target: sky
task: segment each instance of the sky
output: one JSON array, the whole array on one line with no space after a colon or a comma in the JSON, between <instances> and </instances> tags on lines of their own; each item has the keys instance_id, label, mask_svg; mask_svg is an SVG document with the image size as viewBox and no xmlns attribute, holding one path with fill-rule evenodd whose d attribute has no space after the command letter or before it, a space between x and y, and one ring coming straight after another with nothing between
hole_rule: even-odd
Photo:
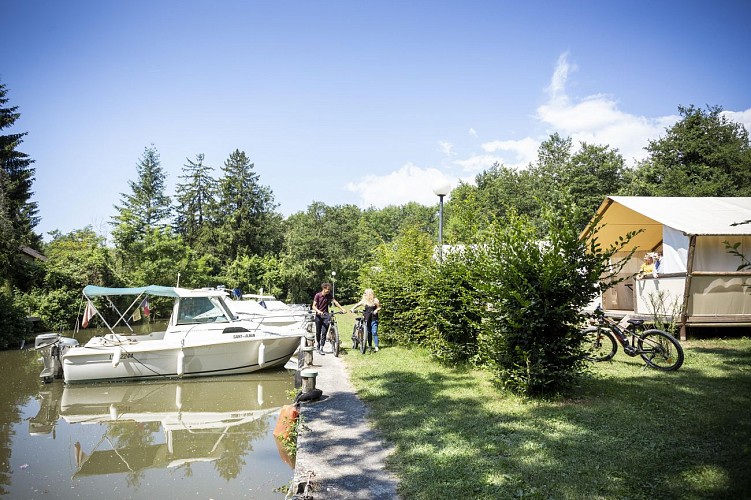
<instances>
[{"instance_id":1,"label":"sky","mask_svg":"<svg viewBox=\"0 0 751 500\"><path fill-rule=\"evenodd\" d=\"M747 0L685 1L472 1L468 0L346 1L0 0L3 41L0 50L0 80L22 117L4 133L27 132L19 150L32 157L36 171L33 189L41 220L36 230L44 235L55 229L64 233L90 226L106 236L123 194L137 178L136 166L146 147L155 146L167 176L167 194L173 196L184 165L201 153L219 178L221 166L235 149L244 150L285 216L304 210L312 203L355 204L363 208L407 203L438 204L432 188L441 183L473 182L476 175L496 163L522 169L536 159L537 146L555 132L574 141L617 148L630 166L646 156L645 147L679 119L678 106L722 106L729 118L751 128L751 3Z\"/></svg>"}]
</instances>

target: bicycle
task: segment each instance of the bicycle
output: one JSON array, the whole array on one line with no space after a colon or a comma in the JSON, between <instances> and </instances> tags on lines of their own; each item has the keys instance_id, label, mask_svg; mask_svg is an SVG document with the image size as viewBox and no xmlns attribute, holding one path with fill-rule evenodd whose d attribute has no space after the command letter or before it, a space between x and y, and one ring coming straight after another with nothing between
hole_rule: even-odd
<instances>
[{"instance_id":1,"label":"bicycle","mask_svg":"<svg viewBox=\"0 0 751 500\"><path fill-rule=\"evenodd\" d=\"M674 371L680 368L684 360L684 353L681 345L673 336L661 330L655 329L643 329L644 320L626 319L626 327L605 316L602 309L599 305L592 315L594 319L594 325L583 329L582 333L585 338L585 345L591 346L585 359L595 362L607 361L613 358L617 351L619 342L623 347L624 352L631 357L641 356L647 366L664 371Z\"/></svg>"},{"instance_id":2,"label":"bicycle","mask_svg":"<svg viewBox=\"0 0 751 500\"><path fill-rule=\"evenodd\" d=\"M332 347L332 352L336 358L339 356L341 342L336 321L335 315L340 314L345 314L342 312L336 311L332 313L327 313L328 325L325 338L331 343Z\"/></svg>"},{"instance_id":3,"label":"bicycle","mask_svg":"<svg viewBox=\"0 0 751 500\"><path fill-rule=\"evenodd\" d=\"M365 354L367 346L367 341L365 337L365 327L364 316L361 315L355 318L355 322L353 328L352 338L353 344L353 349L360 349L361 354Z\"/></svg>"}]
</instances>

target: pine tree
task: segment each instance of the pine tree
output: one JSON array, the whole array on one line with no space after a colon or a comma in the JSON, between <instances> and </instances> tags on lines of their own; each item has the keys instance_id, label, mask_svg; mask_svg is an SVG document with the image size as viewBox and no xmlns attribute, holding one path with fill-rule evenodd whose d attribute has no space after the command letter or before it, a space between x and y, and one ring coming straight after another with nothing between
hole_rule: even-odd
<instances>
[{"instance_id":1,"label":"pine tree","mask_svg":"<svg viewBox=\"0 0 751 500\"><path fill-rule=\"evenodd\" d=\"M38 250L41 245L41 237L34 232L34 227L39 223L37 204L31 200L35 170L31 166L33 162L28 155L17 150L26 134L25 132L0 135L0 285L4 285L9 290L14 288L27 289L33 282L33 266L23 263L19 249L23 246L28 246ZM5 85L0 84L0 131L13 126L20 116L17 106L8 107L7 89Z\"/></svg>"},{"instance_id":2,"label":"pine tree","mask_svg":"<svg viewBox=\"0 0 751 500\"><path fill-rule=\"evenodd\" d=\"M31 190L34 179L35 170L32 166L33 160L26 154L17 150L26 134L25 132L6 135L0 135L0 189L3 193L4 208L2 217L6 218L12 227L12 234L16 244L39 248L41 237L33 232L39 221L37 203L30 201L33 194ZM5 84L0 84L0 130L12 127L20 116L17 106L8 107L7 90Z\"/></svg>"},{"instance_id":3,"label":"pine tree","mask_svg":"<svg viewBox=\"0 0 751 500\"><path fill-rule=\"evenodd\" d=\"M204 154L197 154L195 162L186 158L187 163L183 167L180 179L184 179L185 183L179 183L176 188L176 206L175 229L189 246L195 247L197 243L207 243L210 238L212 219L212 215L216 210L216 202L217 182L211 175L213 168L204 164Z\"/></svg>"},{"instance_id":4,"label":"pine tree","mask_svg":"<svg viewBox=\"0 0 751 500\"><path fill-rule=\"evenodd\" d=\"M132 194L121 193L121 205L115 207L119 214L113 217L111 224L115 226L113 233L117 246L126 252L134 242L141 240L148 230L157 228L164 225L171 213L170 199L165 193L165 181L166 175L161 165L159 154L153 144L146 148L142 157L137 165L137 181L128 181Z\"/></svg>"},{"instance_id":5,"label":"pine tree","mask_svg":"<svg viewBox=\"0 0 751 500\"><path fill-rule=\"evenodd\" d=\"M258 174L254 172L254 166L243 151L235 150L222 166L223 177L219 181L219 204L218 211L221 228L218 235L222 256L230 262L240 255L261 255L278 252L281 246L281 216L275 212L276 206L271 188L260 184Z\"/></svg>"}]
</instances>

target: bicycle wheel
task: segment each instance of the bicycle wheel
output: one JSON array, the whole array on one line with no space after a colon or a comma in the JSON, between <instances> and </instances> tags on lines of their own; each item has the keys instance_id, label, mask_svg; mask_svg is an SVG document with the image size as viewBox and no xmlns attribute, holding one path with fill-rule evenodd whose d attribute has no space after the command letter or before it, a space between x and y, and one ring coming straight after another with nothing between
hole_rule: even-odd
<instances>
[{"instance_id":1,"label":"bicycle wheel","mask_svg":"<svg viewBox=\"0 0 751 500\"><path fill-rule=\"evenodd\" d=\"M367 341L365 337L365 331L364 327L360 326L358 333L359 346L361 354L365 354L367 346Z\"/></svg>"},{"instance_id":2,"label":"bicycle wheel","mask_svg":"<svg viewBox=\"0 0 751 500\"><path fill-rule=\"evenodd\" d=\"M359 344L358 341L358 332L357 325L355 325L354 327L353 325L352 340L352 349L357 349Z\"/></svg>"},{"instance_id":3,"label":"bicycle wheel","mask_svg":"<svg viewBox=\"0 0 751 500\"><path fill-rule=\"evenodd\" d=\"M595 362L606 361L612 359L615 355L617 351L617 341L611 329L605 326L598 325L589 327L581 331L584 337L583 345L587 351L585 359Z\"/></svg>"},{"instance_id":4,"label":"bicycle wheel","mask_svg":"<svg viewBox=\"0 0 751 500\"><path fill-rule=\"evenodd\" d=\"M333 338L332 351L335 357L338 357L340 348L340 340L338 331L338 327L334 325L333 327L332 325L333 333Z\"/></svg>"},{"instance_id":5,"label":"bicycle wheel","mask_svg":"<svg viewBox=\"0 0 751 500\"><path fill-rule=\"evenodd\" d=\"M684 352L679 342L671 335L660 330L652 329L646 331L639 335L638 342L639 353L646 363L650 366L657 369L665 371L674 371L680 368L684 360Z\"/></svg>"}]
</instances>

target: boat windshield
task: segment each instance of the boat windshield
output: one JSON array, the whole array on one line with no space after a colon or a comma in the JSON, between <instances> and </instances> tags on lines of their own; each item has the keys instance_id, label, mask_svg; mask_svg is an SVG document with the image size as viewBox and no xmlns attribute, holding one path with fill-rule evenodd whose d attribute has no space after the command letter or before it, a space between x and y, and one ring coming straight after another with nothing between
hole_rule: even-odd
<instances>
[{"instance_id":1,"label":"boat windshield","mask_svg":"<svg viewBox=\"0 0 751 500\"><path fill-rule=\"evenodd\" d=\"M177 325L202 323L221 322L229 322L222 303L220 297L184 297L180 299Z\"/></svg>"}]
</instances>

